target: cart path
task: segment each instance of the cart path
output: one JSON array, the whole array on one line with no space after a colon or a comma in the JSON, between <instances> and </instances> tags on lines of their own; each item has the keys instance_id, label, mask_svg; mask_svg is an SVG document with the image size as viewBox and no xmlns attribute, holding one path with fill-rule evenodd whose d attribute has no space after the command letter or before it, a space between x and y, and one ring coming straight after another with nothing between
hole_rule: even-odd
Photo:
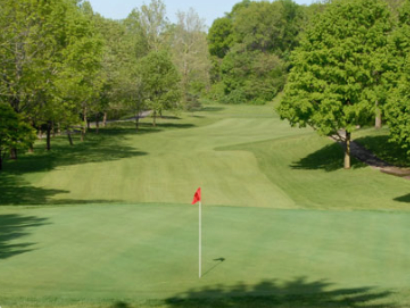
<instances>
[{"instance_id":1,"label":"cart path","mask_svg":"<svg viewBox=\"0 0 410 308\"><path fill-rule=\"evenodd\" d=\"M379 170L384 173L396 176L406 178L404 179L410 180L410 168L401 168L393 165L377 157L374 153L367 149L365 147L354 141L351 141L351 155L371 167ZM345 143L340 141L339 136L331 136L331 139L338 143L345 149ZM345 136L345 132L338 132L342 137Z\"/></svg>"}]
</instances>

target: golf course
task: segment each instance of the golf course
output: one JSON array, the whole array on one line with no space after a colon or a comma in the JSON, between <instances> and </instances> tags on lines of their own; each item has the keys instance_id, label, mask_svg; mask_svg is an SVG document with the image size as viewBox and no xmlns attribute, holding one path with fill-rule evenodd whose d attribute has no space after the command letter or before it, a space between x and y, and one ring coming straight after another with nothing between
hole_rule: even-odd
<instances>
[{"instance_id":1,"label":"golf course","mask_svg":"<svg viewBox=\"0 0 410 308\"><path fill-rule=\"evenodd\" d=\"M410 266L410 200L409 181L382 173L354 159L351 170L343 170L343 149L327 137L321 137L311 129L292 128L275 113L274 106L225 105L207 103L194 112L165 113L154 128L150 117L144 119L137 134L134 122L111 123L98 134L92 129L82 144L79 135L74 135L74 146L70 147L66 136L55 136L52 151L45 151L45 141L37 141L34 153L21 156L18 161L6 161L0 180L0 307L90 307L95 308L148 307L407 307L410 300L410 277L407 272ZM192 197L198 187L202 187L203 277L198 279L198 205L191 205ZM356 136L373 136L373 128L357 131Z\"/></svg>"}]
</instances>

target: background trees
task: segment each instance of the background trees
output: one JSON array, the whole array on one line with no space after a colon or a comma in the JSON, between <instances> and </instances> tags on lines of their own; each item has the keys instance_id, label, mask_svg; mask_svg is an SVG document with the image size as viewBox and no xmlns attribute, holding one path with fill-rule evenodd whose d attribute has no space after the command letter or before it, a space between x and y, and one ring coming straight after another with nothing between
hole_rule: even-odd
<instances>
[{"instance_id":1,"label":"background trees","mask_svg":"<svg viewBox=\"0 0 410 308\"><path fill-rule=\"evenodd\" d=\"M214 83L214 90L218 94L215 96L227 103L235 103L252 102L258 104L262 104L273 99L283 87L287 70L287 60L291 51L298 43L298 37L303 21L301 7L289 0L281 0L272 2L262 1L263 2L243 1L238 3L226 17L216 20L209 31L208 40L210 53L213 57L214 66L212 79Z\"/></svg>"},{"instance_id":2,"label":"background trees","mask_svg":"<svg viewBox=\"0 0 410 308\"><path fill-rule=\"evenodd\" d=\"M138 131L138 120L143 111L153 109L154 120L164 109L190 108L200 106L200 98L212 98L225 103L242 103L263 104L271 100L286 87L285 96L279 111L292 125L313 126L323 135L338 135L348 144L352 133L357 125L369 124L376 118L376 126L381 126L383 115L390 126L391 140L408 149L408 89L409 17L409 0L394 0L324 1L307 6L300 6L291 0L257 1L244 0L237 3L225 17L215 20L208 32L205 23L193 9L178 13L176 23L171 23L167 17L165 4L160 0L154 0L133 10L126 19L114 21L95 14L87 1L69 0L44 1L40 0L0 0L0 103L9 105L17 114L40 132L46 131L47 140L46 147L51 150L51 137L56 129L66 131L72 144L70 134L74 126L81 126L83 138L91 122L96 122L98 132L99 121L134 114ZM11 156L17 157L17 148L10 148ZM349 156L347 151L345 167L349 167ZM338 134L343 129L347 134Z\"/></svg>"}]
</instances>

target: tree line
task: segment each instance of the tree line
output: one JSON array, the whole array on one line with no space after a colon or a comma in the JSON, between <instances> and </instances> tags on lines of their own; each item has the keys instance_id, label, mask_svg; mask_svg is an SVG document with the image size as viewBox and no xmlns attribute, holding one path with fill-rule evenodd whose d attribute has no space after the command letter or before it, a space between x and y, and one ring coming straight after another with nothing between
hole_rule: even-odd
<instances>
[{"instance_id":1,"label":"tree line","mask_svg":"<svg viewBox=\"0 0 410 308\"><path fill-rule=\"evenodd\" d=\"M391 140L410 150L410 128L408 78L409 67L407 59L409 52L410 0L327 0L308 5L299 5L291 0L261 1L244 0L238 3L223 17L215 20L208 30L204 22L193 9L178 13L176 22L172 23L167 19L165 4L160 0L154 0L135 9L124 20L112 20L95 13L88 1L72 0L0 0L0 157L17 158L17 151L31 150L37 135L45 133L47 150L51 148L51 136L56 132L65 132L71 145L71 132L78 130L83 141L92 121L98 127L105 124L107 118L117 118L125 114L134 114L137 132L141 114L148 109L152 112L153 125L164 110L199 107L199 98L213 99L225 103L265 104L284 91L284 95L277 112L294 126L313 126L320 134L338 136L346 145L346 168L350 166L349 146L352 134L357 128L374 122L379 128L384 121L389 125Z\"/></svg>"},{"instance_id":2,"label":"tree line","mask_svg":"<svg viewBox=\"0 0 410 308\"><path fill-rule=\"evenodd\" d=\"M94 12L89 2L77 0L0 0L0 170L2 159L6 156L16 160L18 151L32 150L36 135L45 133L47 150L51 150L51 137L55 132L67 134L69 142L73 145L71 133L77 130L84 139L91 122L95 122L97 127L105 124L107 118L116 118L129 113L135 114L137 131L140 114L145 110L152 110L154 126L157 118L166 109L190 108L201 94L209 88L209 69L211 65L208 55L205 23L193 9L178 13L177 23L170 23L167 18L165 5L159 0L154 0L135 9L123 20L113 20L105 18Z\"/></svg>"}]
</instances>

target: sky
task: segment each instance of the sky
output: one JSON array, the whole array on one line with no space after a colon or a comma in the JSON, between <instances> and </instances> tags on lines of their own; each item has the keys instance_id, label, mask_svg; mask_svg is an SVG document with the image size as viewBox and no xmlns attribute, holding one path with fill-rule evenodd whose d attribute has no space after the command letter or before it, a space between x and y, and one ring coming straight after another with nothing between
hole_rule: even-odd
<instances>
[{"instance_id":1,"label":"sky","mask_svg":"<svg viewBox=\"0 0 410 308\"><path fill-rule=\"evenodd\" d=\"M201 0L197 1L189 0L163 0L167 9L167 15L171 22L175 22L175 15L177 11L186 11L191 7L195 9L201 18L205 19L207 25L211 26L213 21L217 18L223 17L225 12L229 12L235 3L241 2L238 0ZM126 18L133 8L139 8L142 4L151 2L148 0L87 0L91 3L94 10L107 18L118 19L122 19ZM294 2L301 4L309 4L315 1L313 0L297 0Z\"/></svg>"}]
</instances>

